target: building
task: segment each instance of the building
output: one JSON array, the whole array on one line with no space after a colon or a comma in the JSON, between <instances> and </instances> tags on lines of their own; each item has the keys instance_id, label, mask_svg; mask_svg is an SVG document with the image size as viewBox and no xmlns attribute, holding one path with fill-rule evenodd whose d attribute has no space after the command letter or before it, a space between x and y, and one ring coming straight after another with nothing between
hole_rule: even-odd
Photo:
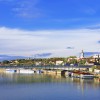
<instances>
[{"instance_id":1,"label":"building","mask_svg":"<svg viewBox=\"0 0 100 100\"><path fill-rule=\"evenodd\" d=\"M56 61L56 65L64 65L63 61Z\"/></svg>"},{"instance_id":2,"label":"building","mask_svg":"<svg viewBox=\"0 0 100 100\"><path fill-rule=\"evenodd\" d=\"M84 58L84 51L82 50L81 54L80 52L80 57L81 59Z\"/></svg>"},{"instance_id":3,"label":"building","mask_svg":"<svg viewBox=\"0 0 100 100\"><path fill-rule=\"evenodd\" d=\"M100 58L100 54L95 54L94 53L93 58Z\"/></svg>"}]
</instances>

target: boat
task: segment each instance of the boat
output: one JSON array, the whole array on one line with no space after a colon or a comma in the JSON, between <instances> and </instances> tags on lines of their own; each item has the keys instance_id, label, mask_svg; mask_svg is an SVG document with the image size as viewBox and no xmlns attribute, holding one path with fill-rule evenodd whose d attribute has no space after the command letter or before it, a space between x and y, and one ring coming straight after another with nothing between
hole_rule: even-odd
<instances>
[{"instance_id":1,"label":"boat","mask_svg":"<svg viewBox=\"0 0 100 100\"><path fill-rule=\"evenodd\" d=\"M82 74L81 73L80 78L85 79L93 79L94 77L94 75L90 74Z\"/></svg>"},{"instance_id":2,"label":"boat","mask_svg":"<svg viewBox=\"0 0 100 100\"><path fill-rule=\"evenodd\" d=\"M8 73L15 73L17 71L14 69L6 69L5 72Z\"/></svg>"},{"instance_id":3,"label":"boat","mask_svg":"<svg viewBox=\"0 0 100 100\"><path fill-rule=\"evenodd\" d=\"M41 70L37 70L36 73L38 74L42 73Z\"/></svg>"},{"instance_id":4,"label":"boat","mask_svg":"<svg viewBox=\"0 0 100 100\"><path fill-rule=\"evenodd\" d=\"M71 72L66 72L66 74L64 75L76 78L89 79L93 79L94 77L94 75L87 72L78 71L75 71Z\"/></svg>"},{"instance_id":5,"label":"boat","mask_svg":"<svg viewBox=\"0 0 100 100\"><path fill-rule=\"evenodd\" d=\"M18 73L25 74L33 74L35 72L33 70L29 69L20 69Z\"/></svg>"}]
</instances>

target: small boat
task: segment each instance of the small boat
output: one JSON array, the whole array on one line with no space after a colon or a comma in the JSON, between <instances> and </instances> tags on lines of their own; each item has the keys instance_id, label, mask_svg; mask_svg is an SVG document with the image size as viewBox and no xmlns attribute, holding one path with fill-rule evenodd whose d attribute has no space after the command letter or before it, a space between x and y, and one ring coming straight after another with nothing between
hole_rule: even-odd
<instances>
[{"instance_id":1,"label":"small boat","mask_svg":"<svg viewBox=\"0 0 100 100\"><path fill-rule=\"evenodd\" d=\"M94 75L87 72L78 71L74 71L72 72L66 72L65 75L68 76L76 78L89 79L93 79L94 77Z\"/></svg>"},{"instance_id":2,"label":"small boat","mask_svg":"<svg viewBox=\"0 0 100 100\"><path fill-rule=\"evenodd\" d=\"M35 72L33 70L27 69L21 69L20 68L19 73L24 74L33 74Z\"/></svg>"},{"instance_id":3,"label":"small boat","mask_svg":"<svg viewBox=\"0 0 100 100\"><path fill-rule=\"evenodd\" d=\"M90 74L82 74L81 73L80 78L85 79L93 79L94 77L94 75Z\"/></svg>"},{"instance_id":4,"label":"small boat","mask_svg":"<svg viewBox=\"0 0 100 100\"><path fill-rule=\"evenodd\" d=\"M6 71L4 72L9 73L15 73L17 71L14 69L6 69Z\"/></svg>"},{"instance_id":5,"label":"small boat","mask_svg":"<svg viewBox=\"0 0 100 100\"><path fill-rule=\"evenodd\" d=\"M36 73L39 74L41 73L41 70L37 70Z\"/></svg>"}]
</instances>

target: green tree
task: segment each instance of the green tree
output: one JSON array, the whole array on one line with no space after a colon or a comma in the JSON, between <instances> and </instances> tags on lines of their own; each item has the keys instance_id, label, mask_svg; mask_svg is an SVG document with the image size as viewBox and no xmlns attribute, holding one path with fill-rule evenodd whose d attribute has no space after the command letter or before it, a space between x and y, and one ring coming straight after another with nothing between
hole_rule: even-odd
<instances>
[{"instance_id":1,"label":"green tree","mask_svg":"<svg viewBox=\"0 0 100 100\"><path fill-rule=\"evenodd\" d=\"M83 59L79 61L79 64L84 65L85 65L86 61L87 60Z\"/></svg>"},{"instance_id":2,"label":"green tree","mask_svg":"<svg viewBox=\"0 0 100 100\"><path fill-rule=\"evenodd\" d=\"M7 60L4 60L3 63L4 64L8 64L11 63Z\"/></svg>"}]
</instances>

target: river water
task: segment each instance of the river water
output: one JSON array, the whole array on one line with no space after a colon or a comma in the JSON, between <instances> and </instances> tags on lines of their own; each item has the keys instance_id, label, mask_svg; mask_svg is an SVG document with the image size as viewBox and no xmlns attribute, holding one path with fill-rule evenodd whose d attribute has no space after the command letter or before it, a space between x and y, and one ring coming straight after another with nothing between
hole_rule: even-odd
<instances>
[{"instance_id":1,"label":"river water","mask_svg":"<svg viewBox=\"0 0 100 100\"><path fill-rule=\"evenodd\" d=\"M84 79L70 78L66 78L62 76L58 75L53 75L35 74L30 75L20 74L5 74L1 73L0 76L0 100L100 100L100 83L98 79L88 80Z\"/></svg>"}]
</instances>

